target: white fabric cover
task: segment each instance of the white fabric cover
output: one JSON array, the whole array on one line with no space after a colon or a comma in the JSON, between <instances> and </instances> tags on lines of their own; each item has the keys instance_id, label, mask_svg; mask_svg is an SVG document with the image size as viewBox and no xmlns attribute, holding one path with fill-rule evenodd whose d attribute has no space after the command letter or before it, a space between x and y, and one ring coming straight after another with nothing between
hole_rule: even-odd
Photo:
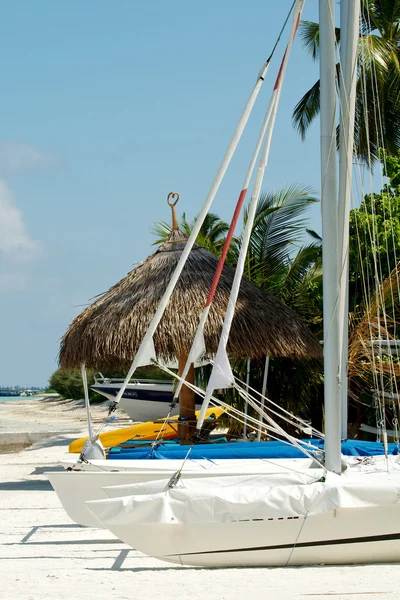
<instances>
[{"instance_id":1,"label":"white fabric cover","mask_svg":"<svg viewBox=\"0 0 400 600\"><path fill-rule=\"evenodd\" d=\"M142 484L131 487L135 491L135 495L90 503L86 505L107 527L107 523L126 523L129 512L129 523L186 523L217 522L311 515L330 511L334 509L400 504L400 470L389 473L359 472L340 475L328 473L325 481L316 481L321 472L314 470L312 479L305 474L282 474L225 478L183 481L179 487L150 494L146 492L146 486Z\"/></svg>"}]
</instances>

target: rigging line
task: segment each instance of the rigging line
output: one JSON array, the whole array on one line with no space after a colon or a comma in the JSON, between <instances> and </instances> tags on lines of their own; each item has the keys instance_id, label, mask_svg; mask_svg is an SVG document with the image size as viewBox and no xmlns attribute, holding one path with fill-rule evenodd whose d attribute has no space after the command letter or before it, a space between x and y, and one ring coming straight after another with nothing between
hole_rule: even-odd
<instances>
[{"instance_id":1,"label":"rigging line","mask_svg":"<svg viewBox=\"0 0 400 600\"><path fill-rule=\"evenodd\" d=\"M372 113L374 118L375 124L375 128L377 132L377 142L379 142L379 129L377 119L377 112L379 104L379 95L377 92L377 78L375 66L375 63L372 59L372 54L368 47L367 52L369 55L369 61L372 66L372 74L371 78L372 82L371 88L372 94ZM376 210L375 195L373 191L372 176L372 168L370 168L370 185L372 193L373 207L374 212ZM378 255L377 269L379 266L379 271L380 281L382 281L382 265L380 253ZM366 120L366 125L369 134L369 120ZM363 73L366 81L366 74L364 69ZM368 12L367 16L368 20L369 18ZM375 242L378 238L376 237ZM365 88L366 90L366 83ZM369 22L370 25L370 19Z\"/></svg>"},{"instance_id":2,"label":"rigging line","mask_svg":"<svg viewBox=\"0 0 400 600\"><path fill-rule=\"evenodd\" d=\"M366 278L365 273L361 247L360 238L360 233L358 223L358 211L355 215L355 224L357 236L356 236L358 247L359 260L361 272L362 286L364 297L364 315L362 319L366 320L369 333L369 339L373 339L372 329L370 297L371 299L369 284L369 278ZM368 347L368 360L371 361L373 366L372 371L372 377L375 382L374 387L378 390L378 384L375 352L370 353L372 348ZM363 185L363 177L359 160L356 164L359 179L356 178L355 182L360 184L362 195L362 197L365 197L365 191ZM354 331L357 335L358 343L362 345L365 349L365 344L364 337L361 338L362 331L357 334L357 329Z\"/></svg>"},{"instance_id":3,"label":"rigging line","mask_svg":"<svg viewBox=\"0 0 400 600\"><path fill-rule=\"evenodd\" d=\"M303 446L301 446L297 440L292 436L291 436L286 432L268 415L264 416L270 424L276 428L277 431L284 437L291 442L291 444L310 458L317 460L313 456L309 454L308 450ZM250 401L249 405L257 410L255 406L254 407ZM239 394L244 398L240 391ZM259 421L256 422L259 423Z\"/></svg>"},{"instance_id":4,"label":"rigging line","mask_svg":"<svg viewBox=\"0 0 400 600\"><path fill-rule=\"evenodd\" d=\"M354 213L354 221L356 230L356 234L359 264L361 272L362 290L364 300L365 310L367 309L371 295L370 279L368 276L368 265L364 265L360 236L359 221L359 212L361 215L361 211L358 210L358 212ZM356 180L356 186L358 182L360 184L361 198L365 198L365 192L363 182L363 175L364 165L362 168L358 160L356 164L359 177L359 182ZM366 235L366 231L364 231L364 243L366 248L368 247ZM372 335L372 328L371 330L371 337Z\"/></svg>"},{"instance_id":5,"label":"rigging line","mask_svg":"<svg viewBox=\"0 0 400 600\"><path fill-rule=\"evenodd\" d=\"M262 416L263 412L261 408L261 404L256 400L249 394L245 392L245 390L239 386L235 385L235 389L241 394L243 398L250 398L254 404L257 403L257 405L260 409L260 416ZM295 421L289 419L271 408L267 408L268 411L277 417L283 420L287 423L296 427L302 428ZM306 428L310 428L308 424Z\"/></svg>"},{"instance_id":6,"label":"rigging line","mask_svg":"<svg viewBox=\"0 0 400 600\"><path fill-rule=\"evenodd\" d=\"M154 447L156 446L160 438L160 436L162 440L164 438L164 434L167 430L166 426L171 416L172 411L172 407L171 406L170 410L165 418L161 428L160 428L155 439L151 445Z\"/></svg>"},{"instance_id":7,"label":"rigging line","mask_svg":"<svg viewBox=\"0 0 400 600\"><path fill-rule=\"evenodd\" d=\"M230 415L241 423L245 422L243 420L239 419L237 415L243 416L243 412L230 405L226 404L222 400L218 398L212 397L214 404L224 407L228 409ZM187 383L188 387L199 395L203 396L205 395L205 391L191 383ZM174 373L169 371L166 367L159 365L160 369L164 370L174 376L178 379L181 379L181 376L179 376ZM259 424L259 421L252 417L248 417L249 421L254 424ZM265 429L276 431L276 428L272 427L268 425L264 424ZM262 413L266 418L268 417L267 413ZM291 425L298 426L294 421ZM285 432L283 436L288 436Z\"/></svg>"},{"instance_id":8,"label":"rigging line","mask_svg":"<svg viewBox=\"0 0 400 600\"><path fill-rule=\"evenodd\" d=\"M383 129L381 110L378 89L376 67L375 61L371 60L373 72L372 81L373 105L373 112L377 134L377 145L384 148ZM389 346L389 334L386 310L386 295L383 290L381 297L383 317L385 326L386 340ZM383 219L386 223L385 195L383 191L383 174L381 169L381 188ZM386 257L389 275L391 273L389 253L388 239L385 234L385 243ZM392 300L393 322L395 323L394 299L392 283L390 279L390 291ZM393 381L394 371L393 357L390 352L389 357L390 370L392 371L391 383ZM383 277L381 257L379 252L379 260L380 280L382 283L384 279ZM392 233L393 235L393 224L390 222ZM379 145L379 136L381 135L381 143Z\"/></svg>"},{"instance_id":9,"label":"rigging line","mask_svg":"<svg viewBox=\"0 0 400 600\"><path fill-rule=\"evenodd\" d=\"M293 0L293 2L288 12L285 20L280 31L274 46L269 57L268 56L267 62L271 60L278 45L285 28L288 22L290 15L292 12L297 1L298 0Z\"/></svg>"},{"instance_id":10,"label":"rigging line","mask_svg":"<svg viewBox=\"0 0 400 600\"><path fill-rule=\"evenodd\" d=\"M292 547L288 558L285 564L285 568L286 567L288 566L291 559L293 553L298 543L301 534L305 524L308 517L309 511L307 511L306 515L305 515L302 523L295 541Z\"/></svg>"},{"instance_id":11,"label":"rigging line","mask_svg":"<svg viewBox=\"0 0 400 600\"><path fill-rule=\"evenodd\" d=\"M375 197L373 190L371 167L372 163L371 160L370 145L369 126L367 106L367 89L365 68L362 72L363 91L364 95L366 132L368 148L368 152L369 176L371 193L372 231L372 235L370 232L373 257L375 292L375 303L377 314L377 323L379 338L381 337L380 314L381 314L380 305L385 313L383 299L380 293L380 287L378 283L382 278L382 271L380 255L377 255L378 238L376 221L377 219ZM379 395L376 395L376 401L380 417L381 426L386 429L384 402L381 402ZM383 391L384 388L384 378L382 360L382 354L380 351L379 364L379 372L380 386ZM369 226L369 220L367 222Z\"/></svg>"},{"instance_id":12,"label":"rigging line","mask_svg":"<svg viewBox=\"0 0 400 600\"><path fill-rule=\"evenodd\" d=\"M244 422L243 418L238 418L243 416L243 412L236 408L221 401L223 400L213 397L211 399L215 405L220 406L227 409L227 411L232 418L243 424ZM193 384L187 383L187 387L199 395L205 397L205 392ZM276 432L276 428L274 428L268 425L264 424L264 429L270 431ZM253 424L259 423L252 416L247 419Z\"/></svg>"},{"instance_id":13,"label":"rigging line","mask_svg":"<svg viewBox=\"0 0 400 600\"><path fill-rule=\"evenodd\" d=\"M281 428L265 413L263 415L272 425L263 424L263 428L266 430L271 430L278 433L289 441L284 442L292 446L297 446L297 440L288 434ZM237 417L237 415L243 416L243 412L230 405L227 404L218 398L212 397L213 402L218 405L228 409L229 414L234 418L241 423L245 422ZM204 391L193 384L187 383L188 387L200 395L204 395ZM167 367L159 365L159 368L181 380L181 377L170 371ZM248 421L259 427L259 420L249 416L246 417ZM302 451L308 455L303 449ZM294 422L293 425L297 425Z\"/></svg>"},{"instance_id":14,"label":"rigging line","mask_svg":"<svg viewBox=\"0 0 400 600\"><path fill-rule=\"evenodd\" d=\"M241 189L230 225L210 288L209 294L204 307L186 363L182 372L182 377L185 381L191 365L205 352L204 333L204 329L213 300L231 243L237 223L254 169L274 108L274 102L271 102L267 109L253 154ZM279 34L270 56L267 60L267 64L271 60L295 5L299 0L294 0ZM185 383L179 382L174 394L174 402L178 399L182 387Z\"/></svg>"},{"instance_id":15,"label":"rigging line","mask_svg":"<svg viewBox=\"0 0 400 600\"><path fill-rule=\"evenodd\" d=\"M253 402L258 404L257 410L261 416L265 416L269 414L264 411L268 410L272 413L295 427L299 427L299 423L309 428L309 424L296 417L291 413L280 407L276 404L269 400L270 402L284 413L294 418L293 420L289 420L282 414L280 414L268 407L260 408L261 404L258 400L254 398L249 394L248 396L253 400ZM193 384L187 383L187 386L193 391L204 398L206 392ZM164 370L167 373L175 377L180 381L184 381L182 375L179 376L166 368L164 366L158 365L160 369ZM323 434L311 426L311 430L319 437L324 438ZM230 407L230 414L232 414L234 409L231 405L226 404L224 405ZM221 402L221 400L213 397L214 401ZM244 413L238 410L237 414L243 415ZM240 392L241 388L235 386L238 392ZM250 418L254 425L254 418Z\"/></svg>"},{"instance_id":16,"label":"rigging line","mask_svg":"<svg viewBox=\"0 0 400 600\"><path fill-rule=\"evenodd\" d=\"M394 230L392 218L392 195L390 189L387 195L389 207L389 222L392 226L391 227L392 241L395 266L397 263L396 244L394 234ZM381 138L381 144L377 144L384 149L384 137L382 113L380 101L378 100L374 106L375 120L376 118L376 111L378 114L379 128L376 126ZM387 168L386 151L384 151L383 156L380 158L383 163L383 172L381 169L381 188L384 189L384 184L383 179L384 173L387 178ZM374 80L376 84L376 94L379 98L375 61L372 62L375 77ZM389 271L390 273L390 262L388 254L388 241L386 237L386 244L387 256ZM398 297L400 300L400 285L397 278L397 289ZM394 315L394 329L396 326L396 320ZM382 205L385 212L385 206L383 201ZM392 295L392 302L394 303L393 293ZM370 15L368 13L368 19L370 19ZM396 337L395 333L394 337Z\"/></svg>"},{"instance_id":17,"label":"rigging line","mask_svg":"<svg viewBox=\"0 0 400 600\"><path fill-rule=\"evenodd\" d=\"M343 98L345 103L347 102L347 98L345 94L345 90L341 90L342 93L340 97L340 102L341 102L340 106L342 113L343 111ZM387 321L385 320L386 331L388 336L388 334ZM382 267L380 262L379 266L381 274L382 274ZM376 112L374 109L375 121L376 121ZM386 320L386 313L384 310L384 317ZM375 93L375 89L373 86L373 94ZM378 125L376 122L376 129L378 130ZM342 66L341 63L339 63L341 70ZM346 151L347 153L347 149L346 147ZM380 260L380 255L379 258Z\"/></svg>"},{"instance_id":18,"label":"rigging line","mask_svg":"<svg viewBox=\"0 0 400 600\"><path fill-rule=\"evenodd\" d=\"M310 427L310 425L304 420L283 408L266 396L261 394L258 390L249 385L247 388L274 406L279 409L284 413L290 416L295 420L296 420L303 425ZM245 385L243 381L240 380L240 378L234 375L234 379L241 384ZM312 428L314 432L318 433L323 438L323 434L315 428ZM252 399L256 400L255 398Z\"/></svg>"},{"instance_id":19,"label":"rigging line","mask_svg":"<svg viewBox=\"0 0 400 600\"><path fill-rule=\"evenodd\" d=\"M153 335L160 321L185 264L189 254L195 242L201 227L215 197L229 165L239 143L241 137L249 118L262 85L269 66L269 60L267 60L259 72L256 83L251 93L232 138L229 144L220 166L189 237L186 243L177 265L167 287L136 354L126 377L114 402L110 407L110 412L114 411L122 396L128 383L137 367L149 364L150 359L154 358L155 352L154 348ZM296 0L296 3L304 4L304 0Z\"/></svg>"},{"instance_id":20,"label":"rigging line","mask_svg":"<svg viewBox=\"0 0 400 600\"><path fill-rule=\"evenodd\" d=\"M370 295L368 292L366 284L366 279L364 269L364 264L363 264L361 247L359 239L358 218L356 215L355 222L357 235L359 255L360 266L362 275L363 286L364 302L364 314L361 318L361 325L363 319L366 320L368 330L369 334L369 340L374 338L371 318L370 303ZM376 360L375 354L368 347L368 360L372 362L373 367L372 370L372 376L374 383L374 387L378 388ZM363 343L363 347L365 348L365 342L364 338L360 338L358 343ZM362 330L358 335L360 336L362 334Z\"/></svg>"},{"instance_id":21,"label":"rigging line","mask_svg":"<svg viewBox=\"0 0 400 600\"><path fill-rule=\"evenodd\" d=\"M375 61L371 60L373 72L372 83L372 89L374 97L373 109L377 134L377 147L385 148L382 114L378 84L378 80ZM391 200L392 195L389 189L387 196L389 207L389 213L390 217L389 221L393 247L395 265L397 265L396 246L394 235L394 228L392 219ZM396 340L396 321L395 306L392 279L390 279L390 291L392 303L393 326L394 330L394 337ZM384 185L382 168L381 170L381 185L382 205L384 222L387 223L386 214ZM390 265L389 248L389 244L387 236L385 236L386 256L389 275L393 272ZM392 368L391 388L393 388L393 379L397 390L397 382L395 377L393 356L390 352L390 364ZM383 157L380 157L384 167L384 172L387 173L386 153L384 150ZM400 298L399 280L396 277L398 297ZM371 26L370 15L367 11L367 20ZM388 333L387 323L385 322L387 337L388 338Z\"/></svg>"},{"instance_id":22,"label":"rigging line","mask_svg":"<svg viewBox=\"0 0 400 600\"><path fill-rule=\"evenodd\" d=\"M209 294L205 304L185 366L182 372L182 379L185 381L191 365L206 351L203 332L208 316L209 312L222 272L241 210L244 202L247 191L262 144L271 116L274 107L274 103L269 104L259 135L253 155L240 193L237 202L231 222L217 266L210 288ZM174 401L178 398L182 387L184 383L179 382L174 394Z\"/></svg>"},{"instance_id":23,"label":"rigging line","mask_svg":"<svg viewBox=\"0 0 400 600\"><path fill-rule=\"evenodd\" d=\"M263 433L269 436L279 440L291 446L295 445L289 441L285 440L281 440L281 438L277 438L276 435L278 435L289 438L289 436L286 432L282 433L283 432L277 428L279 427L274 425L263 423L262 426ZM229 413L235 420L242 424L249 423L254 426L258 423L259 426L259 420L254 419L254 417L242 414L244 413L236 408L231 411L230 409ZM268 420L272 423L276 422L271 419L267 419L267 415L263 414L264 418ZM270 433L273 432L275 436ZM228 407L231 405L225 405Z\"/></svg>"},{"instance_id":24,"label":"rigging line","mask_svg":"<svg viewBox=\"0 0 400 600\"><path fill-rule=\"evenodd\" d=\"M227 387L216 383L218 378L217 372L221 372L226 381L232 379L231 371L226 354L226 348L244 269L246 256L262 183L268 161L273 129L275 123L278 105L288 60L298 26L304 1L300 0L296 4L297 10L294 12L290 36L278 76L275 83L272 101L274 106L271 116L271 121L259 162L248 214L248 219L243 234L241 247L230 294L215 361L197 423L197 431L201 428L208 403L214 388ZM218 360L221 364L217 367Z\"/></svg>"},{"instance_id":25,"label":"rigging line","mask_svg":"<svg viewBox=\"0 0 400 600\"><path fill-rule=\"evenodd\" d=\"M372 232L368 213L367 212L366 204L364 201L364 209L367 227L367 231L369 238L373 260L374 274L371 273L371 284L373 279L378 280L376 253L376 237L375 226L374 196L373 191L371 195L372 221ZM366 133L368 153L368 161L370 189L372 189L371 170L371 165L370 142L368 123L368 102L365 69L361 69L361 81L362 83L361 90L364 100L363 104L364 110L364 117L366 125ZM374 370L373 376L376 381L376 388L379 389L378 378L379 369L377 367L375 355L372 351ZM370 289L370 277L367 278L369 290L366 307L370 306L373 290ZM372 332L371 311L367 309L367 316L371 334L370 339L372 339ZM379 308L379 296L375 295L375 302L378 311ZM382 407L378 398L379 411L382 412ZM365 53L364 44L362 47L362 52ZM379 312L377 316L379 325ZM363 62L365 65L365 55Z\"/></svg>"}]
</instances>

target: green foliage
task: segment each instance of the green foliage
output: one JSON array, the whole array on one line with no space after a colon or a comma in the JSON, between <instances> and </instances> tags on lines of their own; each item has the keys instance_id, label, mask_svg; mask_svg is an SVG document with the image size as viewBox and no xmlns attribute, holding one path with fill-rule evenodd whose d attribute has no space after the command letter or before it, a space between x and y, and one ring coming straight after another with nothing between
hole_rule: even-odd
<instances>
[{"instance_id":1,"label":"green foliage","mask_svg":"<svg viewBox=\"0 0 400 600\"><path fill-rule=\"evenodd\" d=\"M51 375L49 382L50 387L60 394L63 398L70 399L80 399L84 397L84 393L80 369L67 370L59 369ZM94 382L93 372L88 371L87 375L88 377L88 382L89 388Z\"/></svg>"},{"instance_id":2,"label":"green foliage","mask_svg":"<svg viewBox=\"0 0 400 600\"><path fill-rule=\"evenodd\" d=\"M310 189L301 185L293 185L273 193L261 192L257 207L247 255L244 276L255 284L268 290L272 293L276 292L275 288L280 287L282 274L286 272L298 247L302 244L307 221L305 214L308 208L317 201L313 196ZM230 259L233 264L237 262L242 241L242 236L234 238L232 251ZM244 226L247 222L248 214L248 206L244 211Z\"/></svg>"},{"instance_id":3,"label":"green foliage","mask_svg":"<svg viewBox=\"0 0 400 600\"><path fill-rule=\"evenodd\" d=\"M205 218L195 242L201 245L215 255L220 256L229 227L227 223L223 221L216 215L212 213L208 213ZM153 245L161 244L166 241L172 230L172 226L163 221L154 223L152 230L158 238ZM197 218L195 218L189 223L186 218L186 214L184 212L179 227L182 233L189 237Z\"/></svg>"},{"instance_id":4,"label":"green foliage","mask_svg":"<svg viewBox=\"0 0 400 600\"><path fill-rule=\"evenodd\" d=\"M362 0L361 31L358 48L358 75L356 97L355 126L355 154L367 163L375 161L379 156L379 147L384 146L389 153L395 154L400 146L400 95L399 91L400 75L400 0ZM298 103L293 111L293 122L303 139L308 128L320 111L320 83L318 80ZM319 58L319 24L306 21L301 24L301 34L305 47L315 61ZM340 45L340 29L336 29L336 39ZM340 85L340 68L337 64L338 81Z\"/></svg>"},{"instance_id":5,"label":"green foliage","mask_svg":"<svg viewBox=\"0 0 400 600\"><path fill-rule=\"evenodd\" d=\"M382 151L380 155L386 167L387 173L390 179L390 184L384 186L380 193L366 195L359 208L351 210L350 219L350 237L349 256L350 272L349 276L350 296L350 310L354 311L360 304L367 304L377 284L383 282L394 268L400 258L400 153L389 155Z\"/></svg>"}]
</instances>

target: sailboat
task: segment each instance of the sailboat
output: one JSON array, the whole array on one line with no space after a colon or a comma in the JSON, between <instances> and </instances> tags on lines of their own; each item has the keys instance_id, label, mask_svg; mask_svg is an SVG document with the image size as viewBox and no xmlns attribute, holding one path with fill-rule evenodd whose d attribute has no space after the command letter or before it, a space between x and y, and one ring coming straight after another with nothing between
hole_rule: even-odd
<instances>
[{"instance_id":1,"label":"sailboat","mask_svg":"<svg viewBox=\"0 0 400 600\"><path fill-rule=\"evenodd\" d=\"M264 64L258 74L256 82L203 207L188 240L185 239L185 244L175 270L160 302L124 382L120 387L115 401L118 405L137 366L150 364L155 356L153 336L197 237L200 228L220 184L239 141L265 77L271 59L285 25L284 24L270 56ZM83 499L87 499L85 489L89 489L84 473L76 470L131 470L131 481L147 481L149 476L142 473L147 466L144 461L114 461L104 460L104 451L91 425L85 369L83 365L82 370L88 414L89 438L82 452L81 460L68 463L63 462L70 472L49 474L49 478L56 490L64 506L70 514L69 506L79 504L83 513L80 518L74 510L74 519L85 525L87 509L83 504ZM266 138L266 150L262 159L265 163L273 128L279 96L290 49L305 0L295 0L292 5L293 15L291 35L288 47L283 59L252 159L237 204L227 239L231 239L234 231L234 225L237 220L263 140ZM204 470L231 475L243 471L243 461L229 460L219 461L186 461L185 474L196 475ZM222 270L223 258L218 265L207 299L193 346L195 354L204 346L203 329ZM181 462L172 460L153 467L151 472L158 477L162 473L171 476L179 469ZM191 364L197 363L197 356L189 356L175 395L177 395ZM269 465L264 461L255 461L256 472L264 472L269 470ZM313 458L309 455L302 459L294 459L293 466L300 460L307 464L313 463ZM92 483L90 498L93 497L93 488L102 497L101 488ZM237 289L241 282L241 277L236 273L233 286ZM99 477L87 475L92 482L100 481ZM205 406L200 417L203 422L207 410ZM219 399L212 398L217 406L221 404ZM263 424L263 430L269 428L269 424ZM290 332L291 339L294 339L293 328ZM284 312L287 308L280 306L279 310ZM305 346L299 337L300 347ZM319 356L319 347L317 341L313 340L318 349ZM285 321L289 317L285 311ZM222 254L228 250L226 245ZM246 463L250 469L251 461ZM78 500L82 499L82 507ZM260 174L264 169L258 169ZM254 297L254 290L250 297ZM302 426L308 425L303 422ZM209 396L207 403L211 400Z\"/></svg>"},{"instance_id":2,"label":"sailboat","mask_svg":"<svg viewBox=\"0 0 400 600\"><path fill-rule=\"evenodd\" d=\"M398 456L387 456L351 464L341 457L341 435L343 408L341 384L345 370L344 351L346 340L345 280L348 242L346 235L347 208L337 204L335 143L336 108L335 103L335 59L334 0L320 0L321 138L324 298L325 428L325 455L323 463L305 470L298 469L257 475L249 474L211 479L191 480L181 477L170 480L138 484L125 488L127 495L119 488L103 490L110 498L85 503L93 515L121 540L146 554L172 563L218 567L237 566L280 566L322 563L329 564L396 562L400 560L400 468ZM342 140L340 202L348 202L350 193L354 104L357 35L359 27L359 1L341 2L346 57L342 64L344 74L341 91L345 98L342 109L346 116L342 121ZM203 406L205 411L214 386L230 376L222 351L216 356L210 389ZM339 246L337 224L338 213L341 233Z\"/></svg>"}]
</instances>

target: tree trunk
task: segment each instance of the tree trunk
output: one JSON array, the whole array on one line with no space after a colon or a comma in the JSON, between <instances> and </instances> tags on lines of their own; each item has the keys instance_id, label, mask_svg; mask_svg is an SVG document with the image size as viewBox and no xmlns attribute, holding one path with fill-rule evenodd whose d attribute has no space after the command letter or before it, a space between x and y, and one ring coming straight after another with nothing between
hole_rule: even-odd
<instances>
[{"instance_id":1,"label":"tree trunk","mask_svg":"<svg viewBox=\"0 0 400 600\"><path fill-rule=\"evenodd\" d=\"M179 395L179 418L178 433L181 446L191 444L191 439L194 432L196 423L195 408L195 393L185 385L183 385ZM179 374L182 374L188 357L186 354L182 354L179 358L178 365ZM189 383L194 383L194 366L192 363L191 365L186 378Z\"/></svg>"}]
</instances>

